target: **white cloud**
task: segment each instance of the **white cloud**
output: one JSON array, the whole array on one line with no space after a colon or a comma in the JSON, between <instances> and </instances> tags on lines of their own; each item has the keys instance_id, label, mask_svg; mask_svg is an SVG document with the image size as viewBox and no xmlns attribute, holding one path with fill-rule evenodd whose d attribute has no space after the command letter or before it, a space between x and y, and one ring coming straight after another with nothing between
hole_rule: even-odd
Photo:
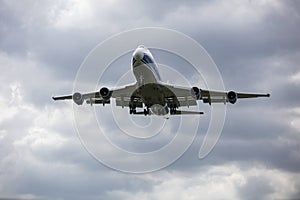
<instances>
[{"instance_id":1,"label":"white cloud","mask_svg":"<svg viewBox=\"0 0 300 200\"><path fill-rule=\"evenodd\" d=\"M254 196L258 199L270 199L291 198L297 191L297 187L299 183L298 179L300 175L283 171L266 168L262 166L256 166L245 169L240 167L236 164L226 164L228 165L212 166L204 169L202 168L196 172L189 173L179 172L166 172L162 171L152 175L145 176L146 179L152 180L155 185L151 191L138 191L135 193L130 192L132 191L120 190L112 191L108 192L108 197L115 199L158 199L180 199L195 200L200 198L205 199L253 199ZM253 188L252 194L247 191L248 188ZM260 188L269 188L269 190L260 190Z\"/></svg>"},{"instance_id":2,"label":"white cloud","mask_svg":"<svg viewBox=\"0 0 300 200\"><path fill-rule=\"evenodd\" d=\"M300 72L297 73L291 76L291 81L295 83L295 84L299 84L300 82Z\"/></svg>"},{"instance_id":3,"label":"white cloud","mask_svg":"<svg viewBox=\"0 0 300 200\"><path fill-rule=\"evenodd\" d=\"M138 2L130 1L92 1L86 2L75 0L70 0L67 4L58 6L51 10L50 14L51 18L51 24L53 27L63 31L70 30L91 30L97 32L105 30L106 34L107 32L114 33L120 31L121 27L123 28L130 27L135 27L136 21L139 25L147 16L142 15L142 10L139 9L140 5L137 5Z\"/></svg>"},{"instance_id":4,"label":"white cloud","mask_svg":"<svg viewBox=\"0 0 300 200\"><path fill-rule=\"evenodd\" d=\"M37 103L41 101L39 92L44 91L52 86L48 84L55 80L48 71L42 68L38 68L35 62L5 54L0 54L0 62L2 66L8 66L2 71L0 91L0 100L1 110L0 125L1 137L0 141L1 145L1 152L0 167L1 171L0 176L2 181L0 183L1 195L11 195L20 197L31 195L26 193L21 193L16 192L17 188L15 180L22 179L24 170L30 162L35 162L36 158L39 154L46 156L56 151L60 151L64 145L71 141L68 138L75 137L72 126L72 116L70 112L71 106L65 106L61 105L59 108L56 106L47 104L39 107L35 102L30 100L35 99ZM47 99L51 99L50 93ZM42 88L38 88L39 84Z\"/></svg>"}]
</instances>

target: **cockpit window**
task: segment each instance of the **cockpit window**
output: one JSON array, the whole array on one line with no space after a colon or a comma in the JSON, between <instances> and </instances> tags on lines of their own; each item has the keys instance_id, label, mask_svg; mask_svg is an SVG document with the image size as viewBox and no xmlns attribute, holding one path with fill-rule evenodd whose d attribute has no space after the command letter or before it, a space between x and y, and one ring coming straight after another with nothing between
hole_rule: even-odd
<instances>
[{"instance_id":1,"label":"cockpit window","mask_svg":"<svg viewBox=\"0 0 300 200\"><path fill-rule=\"evenodd\" d=\"M149 56L145 54L143 58L144 62L147 63L153 63L153 61Z\"/></svg>"}]
</instances>

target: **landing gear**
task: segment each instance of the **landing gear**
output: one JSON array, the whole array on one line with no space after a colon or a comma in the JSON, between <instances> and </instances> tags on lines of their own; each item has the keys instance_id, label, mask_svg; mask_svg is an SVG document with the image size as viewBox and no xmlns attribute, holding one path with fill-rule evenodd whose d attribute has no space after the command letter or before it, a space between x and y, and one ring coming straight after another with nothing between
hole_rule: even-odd
<instances>
[{"instance_id":1,"label":"landing gear","mask_svg":"<svg viewBox=\"0 0 300 200\"><path fill-rule=\"evenodd\" d=\"M147 106L144 110L144 115L146 116L150 114L149 108Z\"/></svg>"},{"instance_id":2,"label":"landing gear","mask_svg":"<svg viewBox=\"0 0 300 200\"><path fill-rule=\"evenodd\" d=\"M171 105L173 106L170 106L170 114L175 114L177 110L177 107L175 105Z\"/></svg>"},{"instance_id":3,"label":"landing gear","mask_svg":"<svg viewBox=\"0 0 300 200\"><path fill-rule=\"evenodd\" d=\"M129 113L132 114L136 114L136 107L132 105L129 105Z\"/></svg>"}]
</instances>

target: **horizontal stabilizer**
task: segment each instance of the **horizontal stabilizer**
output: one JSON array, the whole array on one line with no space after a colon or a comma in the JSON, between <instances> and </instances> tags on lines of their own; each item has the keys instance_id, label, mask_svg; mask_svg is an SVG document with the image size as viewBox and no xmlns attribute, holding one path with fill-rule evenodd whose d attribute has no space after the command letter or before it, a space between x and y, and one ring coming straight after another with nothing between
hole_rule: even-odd
<instances>
[{"instance_id":1,"label":"horizontal stabilizer","mask_svg":"<svg viewBox=\"0 0 300 200\"><path fill-rule=\"evenodd\" d=\"M204 114L204 112L192 111L184 111L176 110L176 112L171 114L172 115L191 115L196 114L201 115L199 114Z\"/></svg>"},{"instance_id":2,"label":"horizontal stabilizer","mask_svg":"<svg viewBox=\"0 0 300 200\"><path fill-rule=\"evenodd\" d=\"M176 112L171 114L172 115L199 115L204 114L204 112L192 111L184 111L176 110ZM132 114L139 115L143 115L146 113L142 112L136 112Z\"/></svg>"}]
</instances>

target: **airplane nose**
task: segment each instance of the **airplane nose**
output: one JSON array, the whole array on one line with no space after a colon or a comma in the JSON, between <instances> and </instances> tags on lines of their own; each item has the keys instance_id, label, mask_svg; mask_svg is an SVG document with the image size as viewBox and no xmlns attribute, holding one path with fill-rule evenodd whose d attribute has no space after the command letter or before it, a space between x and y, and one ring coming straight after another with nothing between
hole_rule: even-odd
<instances>
[{"instance_id":1,"label":"airplane nose","mask_svg":"<svg viewBox=\"0 0 300 200\"><path fill-rule=\"evenodd\" d=\"M143 52L139 51L135 52L135 56L134 54L135 59L140 60L143 58L144 54Z\"/></svg>"}]
</instances>

